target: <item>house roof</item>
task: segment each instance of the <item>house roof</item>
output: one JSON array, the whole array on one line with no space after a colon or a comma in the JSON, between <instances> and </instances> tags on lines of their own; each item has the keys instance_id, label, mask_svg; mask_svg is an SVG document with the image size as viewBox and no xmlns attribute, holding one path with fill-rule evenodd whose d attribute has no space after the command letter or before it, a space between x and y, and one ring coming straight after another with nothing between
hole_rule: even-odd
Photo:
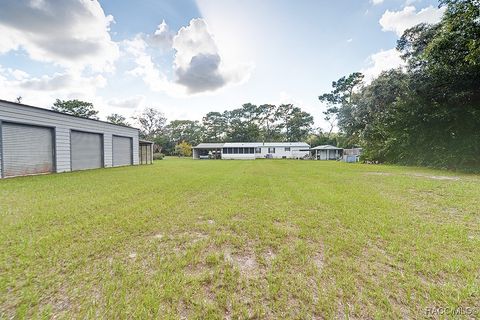
<instances>
[{"instance_id":1,"label":"house roof","mask_svg":"<svg viewBox=\"0 0 480 320\"><path fill-rule=\"evenodd\" d=\"M265 147L304 147L309 148L309 144L302 142L230 142L224 144L224 147L260 147L264 146Z\"/></svg>"},{"instance_id":2,"label":"house roof","mask_svg":"<svg viewBox=\"0 0 480 320\"><path fill-rule=\"evenodd\" d=\"M229 142L225 143L202 143L192 148L197 149L211 149L229 147L263 147L261 146L270 147L304 147L308 148L310 147L307 143L303 142Z\"/></svg>"},{"instance_id":3,"label":"house roof","mask_svg":"<svg viewBox=\"0 0 480 320\"><path fill-rule=\"evenodd\" d=\"M322 145L315 147L310 150L342 150L344 149L340 148L330 145Z\"/></svg>"}]
</instances>

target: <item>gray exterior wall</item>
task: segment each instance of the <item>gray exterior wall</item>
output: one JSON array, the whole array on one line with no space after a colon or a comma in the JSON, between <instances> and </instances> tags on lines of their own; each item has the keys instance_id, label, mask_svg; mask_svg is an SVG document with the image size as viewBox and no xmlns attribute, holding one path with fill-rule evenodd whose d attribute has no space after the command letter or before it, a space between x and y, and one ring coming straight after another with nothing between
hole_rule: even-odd
<instances>
[{"instance_id":1,"label":"gray exterior wall","mask_svg":"<svg viewBox=\"0 0 480 320\"><path fill-rule=\"evenodd\" d=\"M104 167L113 167L112 150L112 143L113 135L131 137L133 142L133 165L139 165L139 133L138 129L110 124L106 122L80 118L55 112L48 110L0 100L0 127L2 121L40 126L53 127L55 134L55 166L56 172L64 172L71 171L70 146L70 131L74 130L99 133L103 134L104 146ZM2 153L0 148L0 171L1 173Z\"/></svg>"}]
</instances>

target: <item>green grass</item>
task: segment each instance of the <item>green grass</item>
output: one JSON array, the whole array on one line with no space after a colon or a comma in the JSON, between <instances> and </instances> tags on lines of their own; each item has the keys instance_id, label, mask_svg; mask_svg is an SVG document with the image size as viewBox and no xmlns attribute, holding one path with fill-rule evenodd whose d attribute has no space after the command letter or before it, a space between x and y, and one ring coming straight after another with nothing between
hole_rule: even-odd
<instances>
[{"instance_id":1,"label":"green grass","mask_svg":"<svg viewBox=\"0 0 480 320\"><path fill-rule=\"evenodd\" d=\"M471 308L478 313L480 308L480 176L404 167L347 164L335 162L275 160L240 161L201 161L169 159L150 165L0 180L0 318L155 318L230 319L259 318L284 319L341 318L422 318L431 307Z\"/></svg>"}]
</instances>

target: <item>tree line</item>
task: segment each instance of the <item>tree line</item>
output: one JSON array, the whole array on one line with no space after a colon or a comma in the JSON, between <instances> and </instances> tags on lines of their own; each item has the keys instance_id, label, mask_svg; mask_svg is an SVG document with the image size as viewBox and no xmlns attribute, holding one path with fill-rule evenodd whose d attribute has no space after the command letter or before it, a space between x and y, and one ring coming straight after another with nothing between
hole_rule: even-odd
<instances>
[{"instance_id":1,"label":"tree line","mask_svg":"<svg viewBox=\"0 0 480 320\"><path fill-rule=\"evenodd\" d=\"M314 142L329 141L336 144L337 135L331 134L327 136L318 129L314 130L313 126L314 122L313 116L292 104L282 104L277 106L272 104L255 105L247 102L239 108L218 112L208 112L201 121L185 120L174 120L169 122L162 112L154 108L148 108L131 118L139 128L141 138L155 142L157 151L169 154L177 154L188 155L188 145L192 146L204 142L240 142L271 141L275 142L286 141L305 141L309 140ZM86 118L98 119L98 112L91 103L77 100L57 100L51 109ZM126 118L118 114L107 115L107 121L120 125L130 125Z\"/></svg>"},{"instance_id":2,"label":"tree line","mask_svg":"<svg viewBox=\"0 0 480 320\"><path fill-rule=\"evenodd\" d=\"M397 48L405 62L405 67L384 72L370 83L366 84L362 73L353 73L332 83L332 91L319 96L320 101L327 103L328 107L325 113L327 119L335 119L347 145L358 145L364 148L363 158L383 162L457 169L471 169L478 170L480 166L480 0L442 0L439 4L447 9L438 25L420 24L405 31L403 35L398 41Z\"/></svg>"}]
</instances>

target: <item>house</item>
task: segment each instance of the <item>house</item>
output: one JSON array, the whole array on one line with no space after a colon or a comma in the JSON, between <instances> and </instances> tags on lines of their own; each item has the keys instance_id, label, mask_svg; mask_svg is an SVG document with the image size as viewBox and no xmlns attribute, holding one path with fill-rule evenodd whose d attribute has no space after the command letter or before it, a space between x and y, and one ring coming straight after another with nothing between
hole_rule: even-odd
<instances>
[{"instance_id":1,"label":"house","mask_svg":"<svg viewBox=\"0 0 480 320\"><path fill-rule=\"evenodd\" d=\"M225 143L202 143L194 147L193 148L193 159L235 159L252 160L260 158L295 159L298 159L308 157L309 152L303 150L309 148L309 144L302 142L229 142Z\"/></svg>"},{"instance_id":2,"label":"house","mask_svg":"<svg viewBox=\"0 0 480 320\"><path fill-rule=\"evenodd\" d=\"M98 120L88 119L74 116L55 111L3 100L0 100L0 166L1 178L26 175L69 171L120 166L135 165L142 163L152 163L153 155L152 149L153 143L146 141L139 141L139 130L131 127L118 125ZM143 152L138 154L141 147Z\"/></svg>"},{"instance_id":3,"label":"house","mask_svg":"<svg viewBox=\"0 0 480 320\"><path fill-rule=\"evenodd\" d=\"M338 160L342 157L343 151L343 150L344 149L329 145L322 145L307 150L311 153L311 157L316 160Z\"/></svg>"}]
</instances>

